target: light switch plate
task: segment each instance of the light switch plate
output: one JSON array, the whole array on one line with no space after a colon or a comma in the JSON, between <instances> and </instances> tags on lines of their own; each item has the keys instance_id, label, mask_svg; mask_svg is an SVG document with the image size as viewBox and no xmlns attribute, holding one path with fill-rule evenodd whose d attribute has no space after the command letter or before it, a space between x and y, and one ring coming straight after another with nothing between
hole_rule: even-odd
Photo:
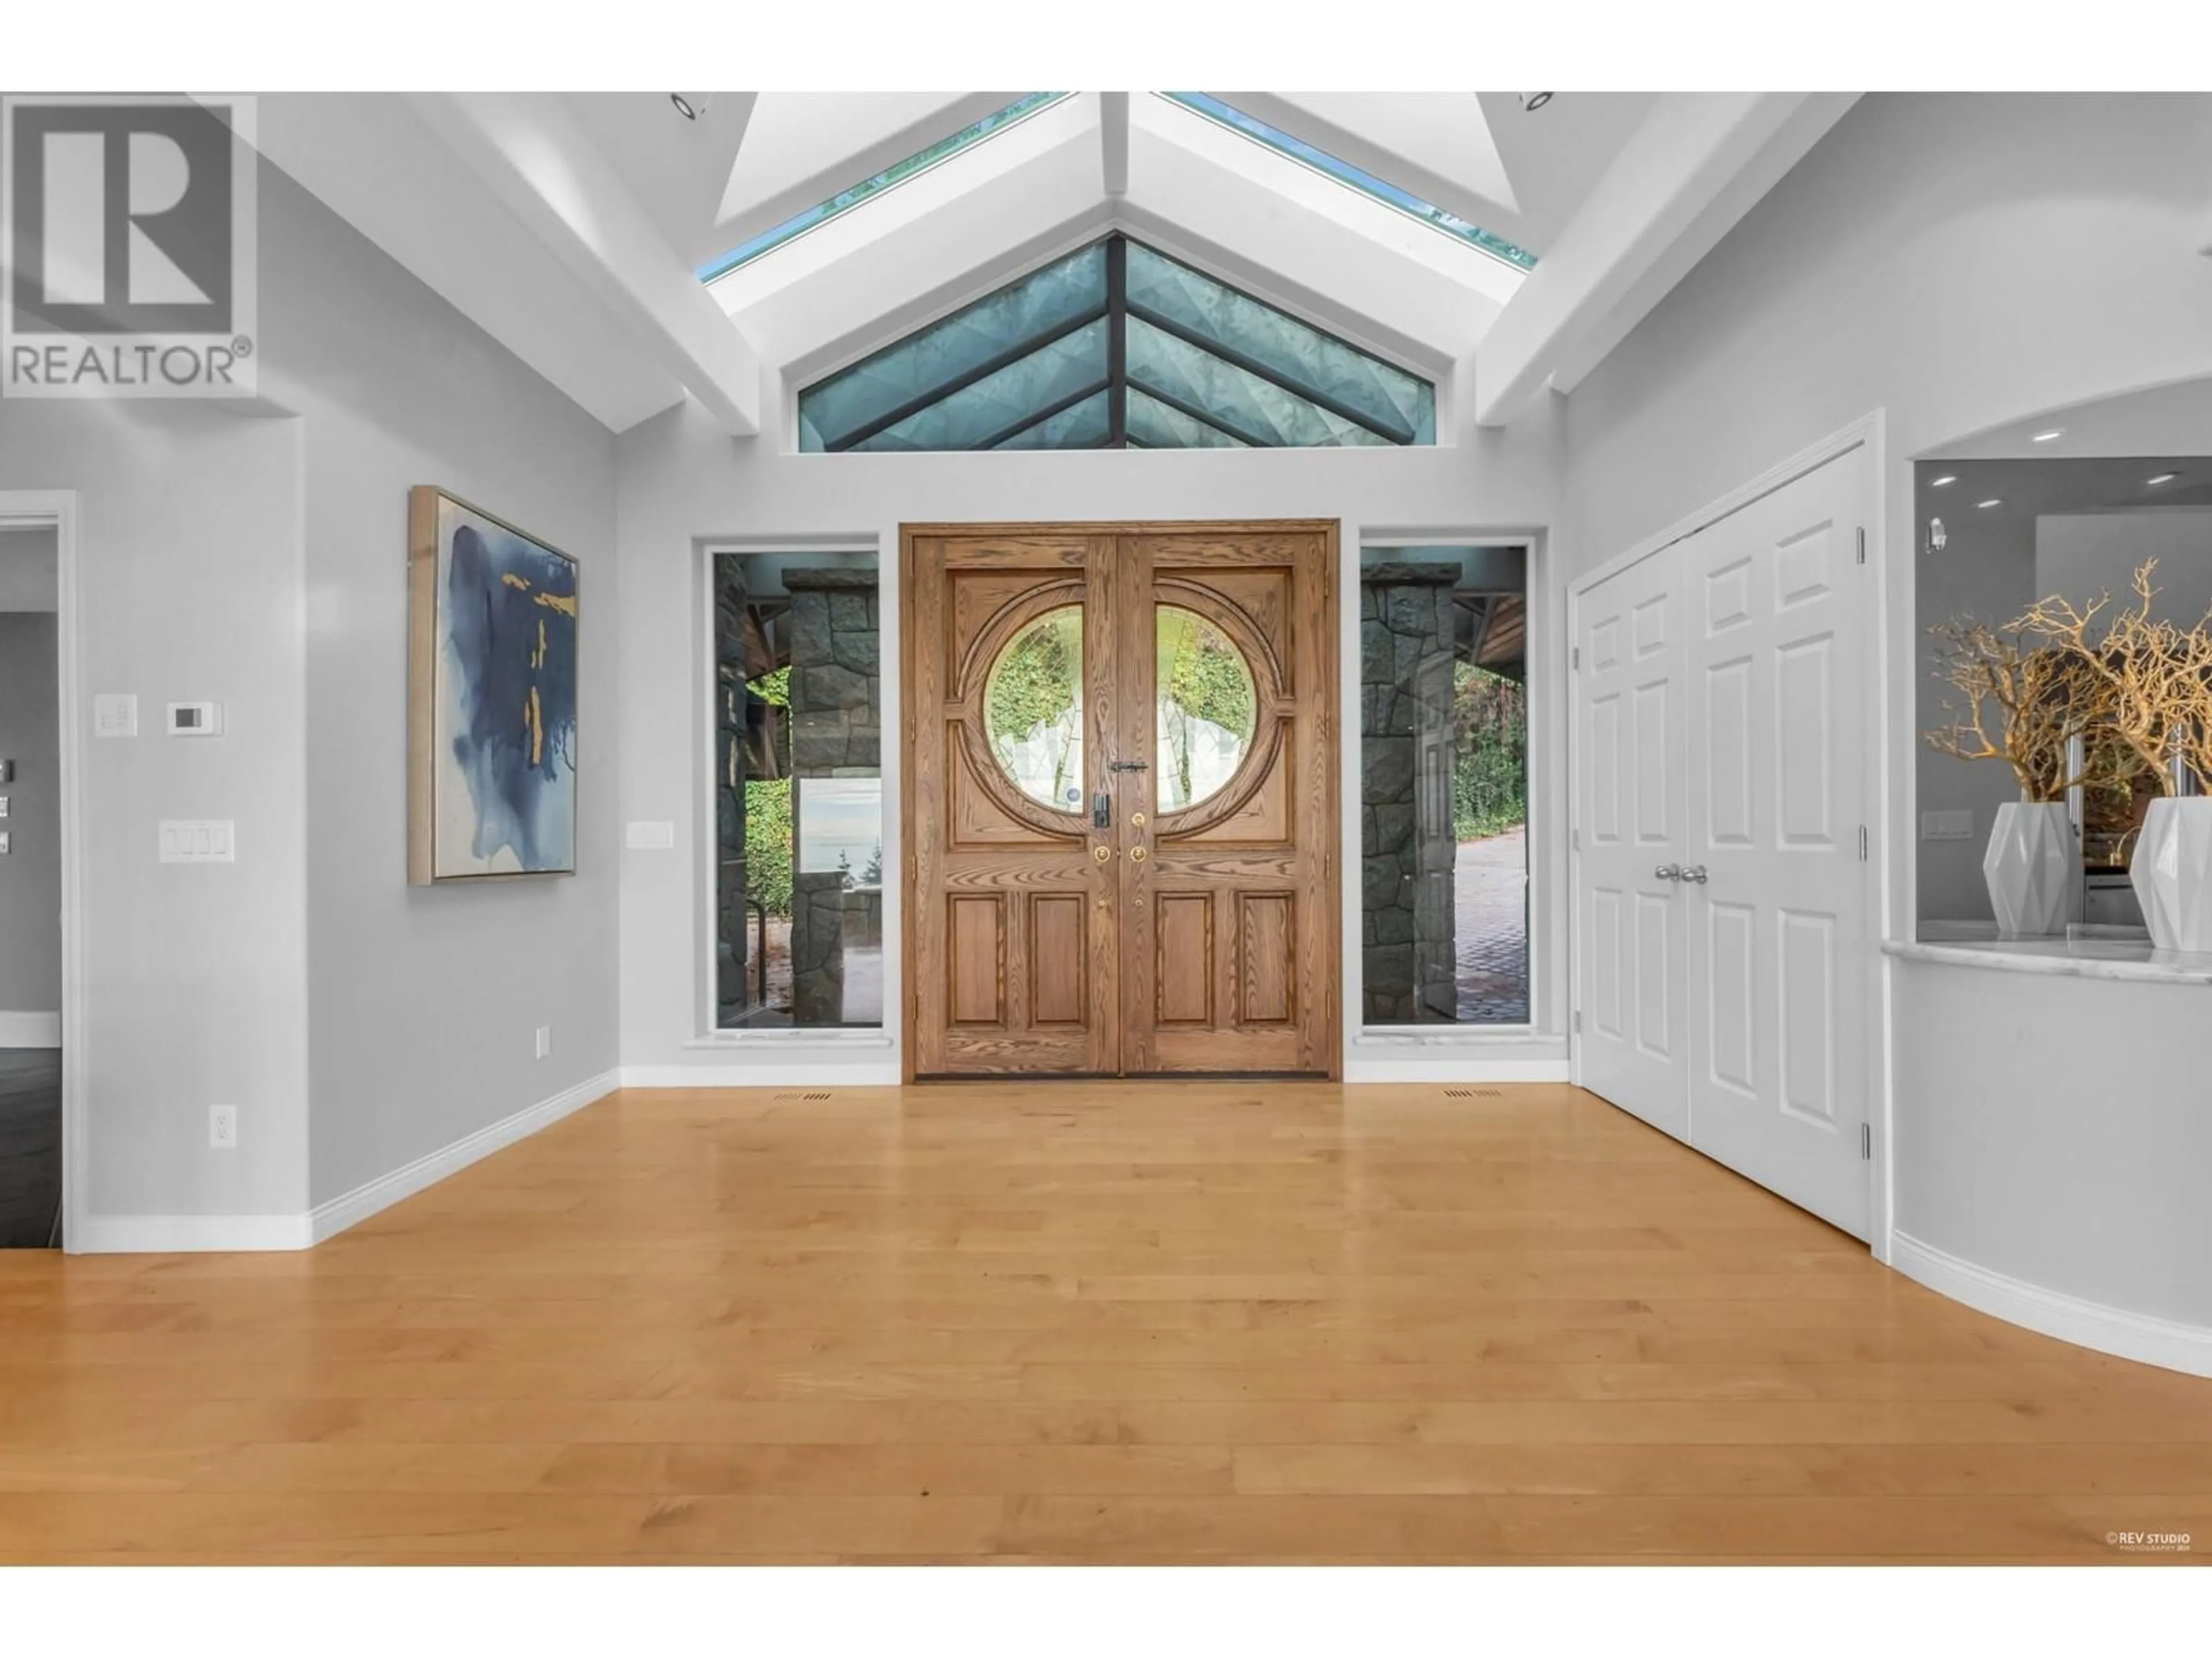
<instances>
[{"instance_id":1,"label":"light switch plate","mask_svg":"<svg viewBox=\"0 0 2212 1659\"><path fill-rule=\"evenodd\" d=\"M173 702L166 705L167 731L173 736L205 737L221 735L223 728L222 705L212 702Z\"/></svg>"},{"instance_id":2,"label":"light switch plate","mask_svg":"<svg viewBox=\"0 0 2212 1659\"><path fill-rule=\"evenodd\" d=\"M0 796L0 818L6 818L9 814L9 798L6 796Z\"/></svg>"},{"instance_id":3,"label":"light switch plate","mask_svg":"<svg viewBox=\"0 0 2212 1659\"><path fill-rule=\"evenodd\" d=\"M94 734L100 738L135 738L137 734L137 700L135 694L97 694L94 698Z\"/></svg>"},{"instance_id":4,"label":"light switch plate","mask_svg":"<svg viewBox=\"0 0 2212 1659\"><path fill-rule=\"evenodd\" d=\"M11 852L10 839L10 832L0 831L0 856L9 855Z\"/></svg>"},{"instance_id":5,"label":"light switch plate","mask_svg":"<svg viewBox=\"0 0 2212 1659\"><path fill-rule=\"evenodd\" d=\"M675 826L672 822L634 821L626 824L626 844L629 848L639 850L666 850L673 848Z\"/></svg>"},{"instance_id":6,"label":"light switch plate","mask_svg":"<svg viewBox=\"0 0 2212 1659\"><path fill-rule=\"evenodd\" d=\"M1969 840L1972 838L1974 814L1971 809L1923 811L1921 837L1923 842Z\"/></svg>"},{"instance_id":7,"label":"light switch plate","mask_svg":"<svg viewBox=\"0 0 2212 1659\"><path fill-rule=\"evenodd\" d=\"M161 821L159 827L159 861L165 864L235 863L234 822L228 820L194 820L191 821Z\"/></svg>"}]
</instances>

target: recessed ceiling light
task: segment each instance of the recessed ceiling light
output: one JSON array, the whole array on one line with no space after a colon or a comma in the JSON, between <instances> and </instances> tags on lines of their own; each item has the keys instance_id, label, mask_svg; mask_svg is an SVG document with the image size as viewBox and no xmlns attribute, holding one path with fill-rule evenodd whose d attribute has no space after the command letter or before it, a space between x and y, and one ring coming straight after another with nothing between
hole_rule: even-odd
<instances>
[{"instance_id":1,"label":"recessed ceiling light","mask_svg":"<svg viewBox=\"0 0 2212 1659\"><path fill-rule=\"evenodd\" d=\"M2063 428L2051 428L2031 435L2030 441L2035 443L2047 443L2057 440L2063 435Z\"/></svg>"},{"instance_id":2,"label":"recessed ceiling light","mask_svg":"<svg viewBox=\"0 0 2212 1659\"><path fill-rule=\"evenodd\" d=\"M1983 509L1993 508L2002 504L2001 498L1991 498L1977 503L1978 507Z\"/></svg>"},{"instance_id":3,"label":"recessed ceiling light","mask_svg":"<svg viewBox=\"0 0 2212 1659\"><path fill-rule=\"evenodd\" d=\"M1947 487L1957 482L1956 475L1947 474L1931 480L1931 487L1936 488Z\"/></svg>"},{"instance_id":4,"label":"recessed ceiling light","mask_svg":"<svg viewBox=\"0 0 2212 1659\"><path fill-rule=\"evenodd\" d=\"M2177 472L2167 471L2154 476L2146 480L2147 486L2156 487L2174 482L2179 476Z\"/></svg>"},{"instance_id":5,"label":"recessed ceiling light","mask_svg":"<svg viewBox=\"0 0 2212 1659\"><path fill-rule=\"evenodd\" d=\"M1533 112L1543 107L1552 100L1555 94L1550 91L1538 92L1525 92L1518 94L1521 104L1525 112Z\"/></svg>"},{"instance_id":6,"label":"recessed ceiling light","mask_svg":"<svg viewBox=\"0 0 2212 1659\"><path fill-rule=\"evenodd\" d=\"M688 121L696 122L704 112L709 100L707 94L672 92L669 95L672 106Z\"/></svg>"}]
</instances>

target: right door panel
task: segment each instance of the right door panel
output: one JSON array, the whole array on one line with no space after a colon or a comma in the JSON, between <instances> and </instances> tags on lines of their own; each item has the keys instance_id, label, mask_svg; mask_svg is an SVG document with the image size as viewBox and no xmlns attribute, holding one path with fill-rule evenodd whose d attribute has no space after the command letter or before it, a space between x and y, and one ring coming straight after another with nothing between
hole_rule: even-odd
<instances>
[{"instance_id":1,"label":"right door panel","mask_svg":"<svg viewBox=\"0 0 2212 1659\"><path fill-rule=\"evenodd\" d=\"M1691 885L1689 1134L1692 1145L1848 1231L1867 1236L1870 1199L1860 1137L1864 1112L1864 746L1870 734L1863 670L1867 572L1856 561L1864 493L1864 451L1857 448L1752 503L1680 544L1683 584L1693 601L1686 668L1690 724L1685 859Z\"/></svg>"}]
</instances>

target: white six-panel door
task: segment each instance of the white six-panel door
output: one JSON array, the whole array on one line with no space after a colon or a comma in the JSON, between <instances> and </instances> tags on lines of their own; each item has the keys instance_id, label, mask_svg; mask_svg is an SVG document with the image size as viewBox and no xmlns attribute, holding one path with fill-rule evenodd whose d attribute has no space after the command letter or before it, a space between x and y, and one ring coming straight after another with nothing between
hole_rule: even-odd
<instances>
[{"instance_id":1,"label":"white six-panel door","mask_svg":"<svg viewBox=\"0 0 2212 1659\"><path fill-rule=\"evenodd\" d=\"M1681 886L1662 871L1678 866L1684 839L1685 673L1678 562L1662 555L1642 562L1585 596L1581 609L1577 826L1581 888L1578 912L1582 1079L1586 1086L1678 1138L1687 1136L1687 957Z\"/></svg>"},{"instance_id":2,"label":"white six-panel door","mask_svg":"<svg viewBox=\"0 0 2212 1659\"><path fill-rule=\"evenodd\" d=\"M1581 1073L1583 1085L1847 1231L1868 1236L1871 1199L1861 1133L1867 1115L1865 749L1875 735L1865 664L1870 575L1859 560L1867 488L1865 451L1856 447L1583 593L1577 730L1585 791L1578 802ZM1624 696L1677 708L1685 727L1664 783L1637 775L1635 799L1666 799L1667 812L1645 811L1633 836L1611 833L1614 781L1626 777L1612 733ZM1624 973L1632 973L1638 1007L1680 1008L1685 1036L1661 1065L1651 1046L1612 1036L1607 1018ZM1615 947L1608 920L1633 896L1638 916L1665 917L1680 957ZM1632 625L1614 653L1613 619L1634 619L1658 595L1665 599L1642 637L1668 642L1638 657ZM1663 994L1644 984L1644 973L1665 963L1669 985ZM1680 876L1655 884L1653 870L1672 866Z\"/></svg>"}]
</instances>

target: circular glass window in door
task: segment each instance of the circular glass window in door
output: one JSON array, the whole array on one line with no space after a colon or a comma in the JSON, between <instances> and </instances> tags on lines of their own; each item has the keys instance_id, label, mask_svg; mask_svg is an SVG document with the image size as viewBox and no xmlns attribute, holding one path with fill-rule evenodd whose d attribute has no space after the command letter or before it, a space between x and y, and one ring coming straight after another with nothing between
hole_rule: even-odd
<instances>
[{"instance_id":1,"label":"circular glass window in door","mask_svg":"<svg viewBox=\"0 0 2212 1659\"><path fill-rule=\"evenodd\" d=\"M1057 811L1078 815L1084 808L1083 606L1072 605L1052 610L1033 621L1001 649L987 678L984 703L985 732L991 752L1010 781L1027 797Z\"/></svg>"},{"instance_id":2,"label":"circular glass window in door","mask_svg":"<svg viewBox=\"0 0 2212 1659\"><path fill-rule=\"evenodd\" d=\"M1196 611L1163 605L1156 610L1157 810L1168 813L1198 805L1224 787L1238 770L1251 747L1255 727L1256 698L1254 678L1244 656L1225 633Z\"/></svg>"}]
</instances>

